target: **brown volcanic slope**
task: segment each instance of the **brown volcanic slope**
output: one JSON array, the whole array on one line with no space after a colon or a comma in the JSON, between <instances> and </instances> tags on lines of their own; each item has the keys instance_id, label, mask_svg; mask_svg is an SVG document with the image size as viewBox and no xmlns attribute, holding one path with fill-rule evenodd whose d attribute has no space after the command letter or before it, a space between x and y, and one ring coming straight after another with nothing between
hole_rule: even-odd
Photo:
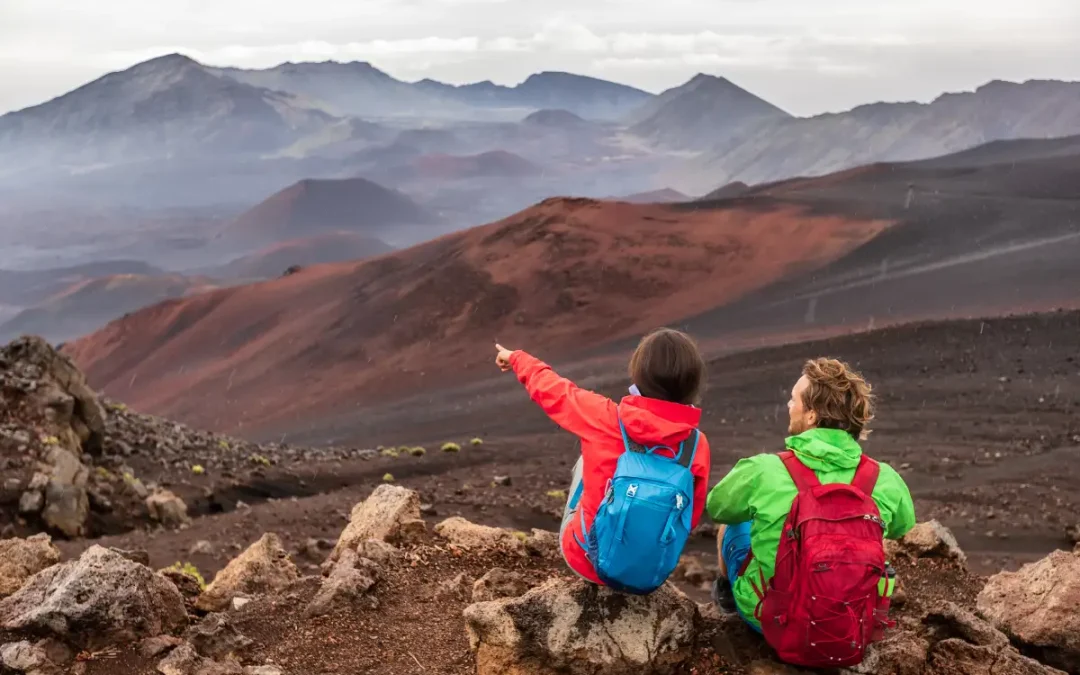
<instances>
[{"instance_id":1,"label":"brown volcanic slope","mask_svg":"<svg viewBox=\"0 0 1080 675\"><path fill-rule=\"evenodd\" d=\"M295 264L304 267L311 265L364 259L392 251L392 247L376 238L349 232L333 232L274 244L255 253L232 261L218 270L218 275L236 279L266 279L279 276Z\"/></svg>"},{"instance_id":2,"label":"brown volcanic slope","mask_svg":"<svg viewBox=\"0 0 1080 675\"><path fill-rule=\"evenodd\" d=\"M338 180L303 180L273 195L240 216L223 230L225 240L236 239L266 243L274 243L329 231L354 231L376 236L397 226L435 223L437 218L403 194L362 178Z\"/></svg>"},{"instance_id":3,"label":"brown volcanic slope","mask_svg":"<svg viewBox=\"0 0 1080 675\"><path fill-rule=\"evenodd\" d=\"M212 288L206 279L178 275L117 274L78 281L35 306L24 310L0 326L0 342L6 342L22 334L40 335L51 341L67 340L96 330L115 318L155 303Z\"/></svg>"},{"instance_id":4,"label":"brown volcanic slope","mask_svg":"<svg viewBox=\"0 0 1080 675\"><path fill-rule=\"evenodd\" d=\"M952 155L920 162L872 165L819 178L797 179L753 188L744 196L712 203L751 203L763 200L794 201L817 211L896 221L896 225L873 240L823 268L789 278L687 322L687 327L731 347L817 336L920 319L981 317L1080 306L1080 136L1060 139L1000 141Z\"/></svg>"},{"instance_id":5,"label":"brown volcanic slope","mask_svg":"<svg viewBox=\"0 0 1080 675\"><path fill-rule=\"evenodd\" d=\"M505 220L365 262L319 266L285 278L169 302L140 311L68 347L95 386L141 410L159 412L209 427L248 431L272 422L276 425L430 387L447 385L491 360L491 342L543 345L546 353L555 355L587 348L726 303L798 270L818 267L878 235L888 222L808 213L796 205L718 206L694 210L578 199L551 199Z\"/></svg>"}]
</instances>

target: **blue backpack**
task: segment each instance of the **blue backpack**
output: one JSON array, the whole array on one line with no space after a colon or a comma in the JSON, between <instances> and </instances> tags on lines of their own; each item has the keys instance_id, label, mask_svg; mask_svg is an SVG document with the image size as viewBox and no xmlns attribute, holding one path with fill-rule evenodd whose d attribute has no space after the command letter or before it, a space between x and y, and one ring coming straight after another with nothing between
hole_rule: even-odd
<instances>
[{"instance_id":1,"label":"blue backpack","mask_svg":"<svg viewBox=\"0 0 1080 675\"><path fill-rule=\"evenodd\" d=\"M691 469L700 435L697 429L675 450L666 446L645 447L629 438L620 418L619 422L625 449L618 461L616 471L608 483L604 500L598 508L591 530L586 530L583 512L581 516L582 532L586 535L583 547L599 578L605 585L624 592L641 595L651 593L663 584L676 567L690 534L693 510L694 479ZM656 450L668 450L674 457L658 454Z\"/></svg>"}]
</instances>

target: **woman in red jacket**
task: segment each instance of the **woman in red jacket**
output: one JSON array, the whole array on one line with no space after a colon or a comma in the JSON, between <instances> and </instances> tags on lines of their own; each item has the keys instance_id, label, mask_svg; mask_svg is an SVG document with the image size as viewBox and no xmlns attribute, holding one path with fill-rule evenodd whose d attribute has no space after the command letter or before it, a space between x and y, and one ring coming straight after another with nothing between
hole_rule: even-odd
<instances>
[{"instance_id":1,"label":"woman in red jacket","mask_svg":"<svg viewBox=\"0 0 1080 675\"><path fill-rule=\"evenodd\" d=\"M702 412L697 406L704 381L705 363L693 340L677 330L661 329L644 337L629 362L630 394L617 403L599 394L584 390L557 374L545 363L522 351L511 351L497 345L496 364L504 371L513 370L532 398L556 424L581 439L581 455L574 467L571 485L560 531L560 542L564 558L571 569L584 578L598 584L602 584L580 543L585 541L582 524L589 529L605 494L606 485L615 473L617 463L625 448L619 422L620 416L630 439L644 446L661 445L676 448L698 427ZM701 434L691 468L694 481L692 526L697 526L705 505L711 455L706 438Z\"/></svg>"}]
</instances>

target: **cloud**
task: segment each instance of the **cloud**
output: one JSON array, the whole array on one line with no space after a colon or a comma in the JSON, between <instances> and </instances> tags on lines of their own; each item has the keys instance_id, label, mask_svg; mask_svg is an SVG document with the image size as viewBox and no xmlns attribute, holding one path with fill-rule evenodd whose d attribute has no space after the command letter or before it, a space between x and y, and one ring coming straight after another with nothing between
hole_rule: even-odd
<instances>
[{"instance_id":1,"label":"cloud","mask_svg":"<svg viewBox=\"0 0 1080 675\"><path fill-rule=\"evenodd\" d=\"M948 88L970 88L995 77L1080 79L1080 2L1069 0L913 0L886 3L861 0L593 0L549 0L539 3L505 0L306 0L301 6L252 0L173 0L166 4L137 0L0 0L0 111L40 101L101 74L176 50L213 65L268 67L287 60L366 60L402 79L432 77L456 83L486 79L511 85L540 70L565 70L614 79L655 91L680 84L699 71L737 78L743 86L802 113L836 109L875 99L927 99Z\"/></svg>"}]
</instances>

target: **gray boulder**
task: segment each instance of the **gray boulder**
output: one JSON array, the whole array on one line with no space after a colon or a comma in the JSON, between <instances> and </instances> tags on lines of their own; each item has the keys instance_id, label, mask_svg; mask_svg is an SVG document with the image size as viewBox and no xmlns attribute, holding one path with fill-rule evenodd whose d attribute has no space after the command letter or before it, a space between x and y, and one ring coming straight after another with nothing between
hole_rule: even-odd
<instances>
[{"instance_id":1,"label":"gray boulder","mask_svg":"<svg viewBox=\"0 0 1080 675\"><path fill-rule=\"evenodd\" d=\"M0 626L7 630L26 630L53 635L81 648L90 648L169 633L183 628L187 621L183 598L175 586L153 571L103 547L94 545L76 560L52 566L33 576L19 591L0 602Z\"/></svg>"}]
</instances>

